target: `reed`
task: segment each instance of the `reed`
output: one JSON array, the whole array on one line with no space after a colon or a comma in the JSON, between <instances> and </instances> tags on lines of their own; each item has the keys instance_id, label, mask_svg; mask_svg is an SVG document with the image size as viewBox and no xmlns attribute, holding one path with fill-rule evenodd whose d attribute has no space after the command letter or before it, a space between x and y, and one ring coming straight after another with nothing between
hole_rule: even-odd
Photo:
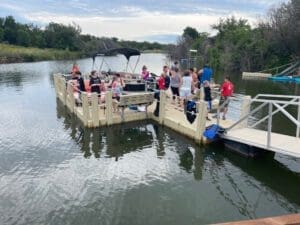
<instances>
[{"instance_id":1,"label":"reed","mask_svg":"<svg viewBox=\"0 0 300 225\"><path fill-rule=\"evenodd\" d=\"M24 47L6 44L0 44L0 64L7 63L29 62L41 61L48 60L57 60L76 59L81 57L81 53L79 52L75 52L67 50L49 49L43 49L31 47Z\"/></svg>"}]
</instances>

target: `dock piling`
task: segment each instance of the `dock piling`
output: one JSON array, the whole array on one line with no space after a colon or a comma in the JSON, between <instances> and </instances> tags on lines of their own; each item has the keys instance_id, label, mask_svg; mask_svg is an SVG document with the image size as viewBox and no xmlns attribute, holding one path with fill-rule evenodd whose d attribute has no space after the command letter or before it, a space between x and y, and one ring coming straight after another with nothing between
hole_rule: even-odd
<instances>
[{"instance_id":1,"label":"dock piling","mask_svg":"<svg viewBox=\"0 0 300 225\"><path fill-rule=\"evenodd\" d=\"M196 123L195 137L195 141L198 143L205 142L205 140L203 136L203 132L205 131L206 125L207 107L205 102L201 100L202 101L197 102L198 115L196 120L197 124Z\"/></svg>"},{"instance_id":2,"label":"dock piling","mask_svg":"<svg viewBox=\"0 0 300 225\"><path fill-rule=\"evenodd\" d=\"M98 127L99 125L99 108L98 101L99 103L98 97L98 93L95 93L95 92L91 94L91 110L92 126L94 127Z\"/></svg>"},{"instance_id":3,"label":"dock piling","mask_svg":"<svg viewBox=\"0 0 300 225\"><path fill-rule=\"evenodd\" d=\"M165 91L160 91L160 98L159 113L159 122L160 124L164 124L165 111L166 103L166 98L167 96Z\"/></svg>"},{"instance_id":4,"label":"dock piling","mask_svg":"<svg viewBox=\"0 0 300 225\"><path fill-rule=\"evenodd\" d=\"M108 126L112 124L113 122L113 116L112 103L113 105L112 98L112 93L113 92L110 91L106 92L105 97L105 104L106 109L105 111L106 123Z\"/></svg>"},{"instance_id":5,"label":"dock piling","mask_svg":"<svg viewBox=\"0 0 300 225\"><path fill-rule=\"evenodd\" d=\"M89 122L90 116L89 107L88 96L86 92L82 92L81 94L82 100L83 117L83 122L85 126L89 126Z\"/></svg>"},{"instance_id":6,"label":"dock piling","mask_svg":"<svg viewBox=\"0 0 300 225\"><path fill-rule=\"evenodd\" d=\"M244 96L242 101L241 112L240 118L242 118L250 113L251 97L252 96ZM248 119L247 119L245 120L244 120L240 123L239 128L244 128L248 126Z\"/></svg>"}]
</instances>

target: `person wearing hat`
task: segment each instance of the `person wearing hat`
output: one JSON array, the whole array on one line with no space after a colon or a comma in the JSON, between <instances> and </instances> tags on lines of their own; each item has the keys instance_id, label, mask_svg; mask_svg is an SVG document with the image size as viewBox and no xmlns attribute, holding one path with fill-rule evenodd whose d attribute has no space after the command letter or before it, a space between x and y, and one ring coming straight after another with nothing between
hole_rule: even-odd
<instances>
[{"instance_id":1,"label":"person wearing hat","mask_svg":"<svg viewBox=\"0 0 300 225\"><path fill-rule=\"evenodd\" d=\"M141 73L142 79L146 81L147 80L148 80L150 72L149 74L149 71L146 69L148 68L144 65L142 68L142 72Z\"/></svg>"}]
</instances>

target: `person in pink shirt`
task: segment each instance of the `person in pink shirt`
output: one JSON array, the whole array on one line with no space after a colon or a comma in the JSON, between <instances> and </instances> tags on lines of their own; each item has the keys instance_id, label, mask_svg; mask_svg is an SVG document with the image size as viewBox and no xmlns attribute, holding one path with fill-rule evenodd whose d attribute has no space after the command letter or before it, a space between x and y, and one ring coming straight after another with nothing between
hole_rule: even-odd
<instances>
[{"instance_id":1,"label":"person in pink shirt","mask_svg":"<svg viewBox=\"0 0 300 225\"><path fill-rule=\"evenodd\" d=\"M143 80L146 80L144 81L148 80L150 74L149 71L148 71L146 66L144 65L142 68L141 77L142 75Z\"/></svg>"}]
</instances>

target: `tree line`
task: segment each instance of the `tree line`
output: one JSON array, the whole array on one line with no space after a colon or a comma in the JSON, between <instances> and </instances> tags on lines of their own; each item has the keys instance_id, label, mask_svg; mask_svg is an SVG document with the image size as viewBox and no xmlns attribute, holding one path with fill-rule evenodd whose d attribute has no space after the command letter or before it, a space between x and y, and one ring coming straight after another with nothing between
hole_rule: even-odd
<instances>
[{"instance_id":1,"label":"tree line","mask_svg":"<svg viewBox=\"0 0 300 225\"><path fill-rule=\"evenodd\" d=\"M175 59L188 58L190 49L196 49L198 53L198 64L202 65L206 63L210 64L214 69L218 70L233 71L257 71L282 65L299 58L300 54L300 0L292 0L286 3L283 3L277 7L270 9L268 14L264 20L258 22L256 27L251 27L246 19L232 17L220 19L218 23L211 26L217 33L213 37L208 33L198 31L194 28L190 27L185 28L182 35L179 39L175 48L169 50L171 57Z\"/></svg>"},{"instance_id":2,"label":"tree line","mask_svg":"<svg viewBox=\"0 0 300 225\"><path fill-rule=\"evenodd\" d=\"M166 45L155 42L154 43L146 42L126 41L115 38L98 37L91 35L81 33L81 28L75 24L65 25L51 22L43 29L33 24L23 24L16 21L13 16L8 16L4 18L0 18L0 42L19 46L58 49L81 52L83 56L89 56L102 50L111 48L126 47L136 48L142 51L145 50L166 50L168 46Z\"/></svg>"}]
</instances>

